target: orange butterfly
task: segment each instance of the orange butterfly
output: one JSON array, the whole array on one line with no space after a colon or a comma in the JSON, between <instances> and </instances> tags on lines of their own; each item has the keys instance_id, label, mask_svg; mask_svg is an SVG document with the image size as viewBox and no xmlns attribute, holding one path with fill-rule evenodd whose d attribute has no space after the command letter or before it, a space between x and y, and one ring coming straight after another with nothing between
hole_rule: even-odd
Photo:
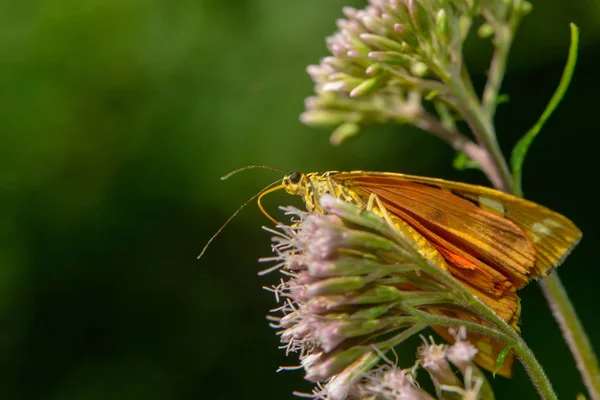
<instances>
[{"instance_id":1,"label":"orange butterfly","mask_svg":"<svg viewBox=\"0 0 600 400\"><path fill-rule=\"evenodd\" d=\"M567 218L541 205L489 188L439 179L384 172L338 172L300 174L296 172L287 175L279 185L260 193L259 207L264 211L260 203L260 198L268 193L282 188L291 194L300 196L310 212L324 213L317 200L326 193L369 210L385 218L393 228L413 238L414 248L424 257L447 271L512 327L519 331L520 300L515 292L531 280L546 275L561 263L581 238L581 231ZM491 338L471 332L468 339L480 349L476 360L482 367L493 371L504 345ZM510 376L513 359L510 352L498 373L505 376ZM477 318L463 311L447 310L444 315L468 320ZM452 341L446 329L437 328L438 333Z\"/></svg>"}]
</instances>

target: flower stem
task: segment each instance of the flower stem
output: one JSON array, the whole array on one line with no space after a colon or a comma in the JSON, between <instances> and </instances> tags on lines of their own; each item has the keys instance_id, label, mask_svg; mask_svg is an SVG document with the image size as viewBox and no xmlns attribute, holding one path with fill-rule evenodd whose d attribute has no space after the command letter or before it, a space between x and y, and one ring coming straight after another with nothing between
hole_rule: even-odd
<instances>
[{"instance_id":1,"label":"flower stem","mask_svg":"<svg viewBox=\"0 0 600 400\"><path fill-rule=\"evenodd\" d=\"M493 322L510 340L509 345L512 347L536 388L543 399L556 399L558 398L546 373L532 351L517 331L516 331L503 320L491 311L484 305L478 301L474 306L478 308L480 313L487 313L487 319Z\"/></svg>"},{"instance_id":2,"label":"flower stem","mask_svg":"<svg viewBox=\"0 0 600 400\"><path fill-rule=\"evenodd\" d=\"M456 130L445 127L441 121L427 112L423 111L415 118L415 125L426 131L427 131L449 143L455 150L465 153L468 157L477 163L487 176L492 177L493 181L502 182L502 179L490 158L490 153Z\"/></svg>"},{"instance_id":3,"label":"flower stem","mask_svg":"<svg viewBox=\"0 0 600 400\"><path fill-rule=\"evenodd\" d=\"M455 95L461 111L478 141L490 154L489 164L481 168L484 172L488 170L495 170L495 173L487 175L494 186L504 191L508 192L512 192L512 177L506 161L501 152L496 136L494 126L486 116L481 108L475 93L467 88L461 77L454 77L448 83L451 85L454 96Z\"/></svg>"},{"instance_id":4,"label":"flower stem","mask_svg":"<svg viewBox=\"0 0 600 400\"><path fill-rule=\"evenodd\" d=\"M541 397L544 399L558 399L558 398L551 385L551 383L543 368L523 339L516 333L515 338L516 344L513 348L519 359L523 365Z\"/></svg>"},{"instance_id":5,"label":"flower stem","mask_svg":"<svg viewBox=\"0 0 600 400\"><path fill-rule=\"evenodd\" d=\"M555 318L558 322L564 337L572 352L579 370L592 400L596 400L600 399L600 371L597 358L588 337L566 292L557 273L555 273L545 278L539 282L541 289L548 301L553 314Z\"/></svg>"},{"instance_id":6,"label":"flower stem","mask_svg":"<svg viewBox=\"0 0 600 400\"><path fill-rule=\"evenodd\" d=\"M504 39L499 46L495 48L493 57L489 72L488 78L482 99L484 110L489 119L492 120L494 116L497 104L498 95L505 71L507 58L511 42L511 37Z\"/></svg>"},{"instance_id":7,"label":"flower stem","mask_svg":"<svg viewBox=\"0 0 600 400\"><path fill-rule=\"evenodd\" d=\"M427 327L427 324L422 323L418 323L404 330L391 338L381 342L376 345L377 349L383 353L384 353L392 349L399 344L418 333Z\"/></svg>"},{"instance_id":8,"label":"flower stem","mask_svg":"<svg viewBox=\"0 0 600 400\"><path fill-rule=\"evenodd\" d=\"M493 58L489 69L488 80L486 84L482 98L483 109L490 121L492 121L496 110L498 96L505 72L508 57L514 36L521 20L522 14L518 11L512 13L512 18L508 21L504 23L496 22L494 42L495 46ZM521 1L517 0L513 6L516 10L521 7Z\"/></svg>"}]
</instances>

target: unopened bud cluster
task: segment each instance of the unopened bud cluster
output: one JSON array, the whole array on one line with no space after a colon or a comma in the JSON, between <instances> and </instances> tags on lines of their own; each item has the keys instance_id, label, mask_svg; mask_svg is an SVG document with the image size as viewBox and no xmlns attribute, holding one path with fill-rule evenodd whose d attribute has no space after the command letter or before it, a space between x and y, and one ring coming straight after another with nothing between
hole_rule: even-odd
<instances>
[{"instance_id":1,"label":"unopened bud cluster","mask_svg":"<svg viewBox=\"0 0 600 400\"><path fill-rule=\"evenodd\" d=\"M361 11L347 6L342 10L346 18L337 20L338 31L327 39L327 46L332 55L322 59L319 65L310 65L307 70L314 81L316 96L306 99L306 110L301 116L301 120L308 125L317 126L337 127L331 139L335 145L358 133L363 126L388 122L415 124L419 116L422 97L452 106L454 102L451 83L452 78L460 75L463 67L462 45L470 30L474 17L478 15L486 22L479 28L480 36L486 36L497 42L506 38L507 18L515 13L524 14L530 9L530 4L519 0L490 0L486 1L454 0L370 0L368 6Z\"/></svg>"}]
</instances>

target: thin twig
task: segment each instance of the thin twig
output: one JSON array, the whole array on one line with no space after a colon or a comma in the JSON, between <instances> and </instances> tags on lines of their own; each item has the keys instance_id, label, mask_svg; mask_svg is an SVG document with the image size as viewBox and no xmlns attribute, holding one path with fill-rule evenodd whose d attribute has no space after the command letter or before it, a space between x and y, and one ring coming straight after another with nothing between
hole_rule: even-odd
<instances>
[{"instance_id":1,"label":"thin twig","mask_svg":"<svg viewBox=\"0 0 600 400\"><path fill-rule=\"evenodd\" d=\"M494 127L492 123L488 120L480 107L475 93L467 89L463 83L461 77L456 77L449 82L460 106L460 111L482 147L485 148L494 166L495 172L488 177L495 187L501 190L508 192L512 192L512 176L498 144ZM501 177L498 180L497 176Z\"/></svg>"},{"instance_id":2,"label":"thin twig","mask_svg":"<svg viewBox=\"0 0 600 400\"><path fill-rule=\"evenodd\" d=\"M440 138L450 144L452 148L457 151L465 153L469 158L478 163L481 169L495 186L502 186L503 182L502 177L495 166L493 161L487 151L456 130L448 129L438 118L428 113L424 112L417 117L416 125L422 129L427 131Z\"/></svg>"},{"instance_id":3,"label":"thin twig","mask_svg":"<svg viewBox=\"0 0 600 400\"><path fill-rule=\"evenodd\" d=\"M505 74L508 57L512 43L523 14L518 10L522 7L522 0L515 0L512 6L513 10L509 21L493 21L487 18L489 23L494 24L494 52L488 75L488 79L482 97L482 107L484 112L489 120L493 121L497 105L497 101L501 85Z\"/></svg>"},{"instance_id":4,"label":"thin twig","mask_svg":"<svg viewBox=\"0 0 600 400\"><path fill-rule=\"evenodd\" d=\"M496 110L498 95L505 72L507 59L511 43L511 35L507 35L504 31L508 29L507 27L500 25L496 31L496 35L506 36L506 38L501 39L501 44L493 50L494 52L488 75L488 80L486 84L482 98L483 107L484 111L489 119L492 121Z\"/></svg>"}]
</instances>

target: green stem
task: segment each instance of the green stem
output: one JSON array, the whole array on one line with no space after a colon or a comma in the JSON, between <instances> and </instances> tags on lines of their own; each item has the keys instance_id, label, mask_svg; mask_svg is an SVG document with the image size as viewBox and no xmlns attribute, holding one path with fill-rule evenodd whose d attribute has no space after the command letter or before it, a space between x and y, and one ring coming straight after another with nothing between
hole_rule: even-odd
<instances>
[{"instance_id":1,"label":"green stem","mask_svg":"<svg viewBox=\"0 0 600 400\"><path fill-rule=\"evenodd\" d=\"M519 335L515 333L515 344L513 348L519 359L523 365L532 381L533 381L541 397L545 399L558 399L558 398L551 385L551 383L543 368L523 339Z\"/></svg>"},{"instance_id":2,"label":"green stem","mask_svg":"<svg viewBox=\"0 0 600 400\"><path fill-rule=\"evenodd\" d=\"M489 309L482 303L478 299L472 306L478 308L478 312L486 316L486 319L491 322L505 334L511 341L507 344L512 347L536 388L543 399L556 399L558 398L546 373L532 351L517 331L516 331L501 318Z\"/></svg>"},{"instance_id":3,"label":"green stem","mask_svg":"<svg viewBox=\"0 0 600 400\"><path fill-rule=\"evenodd\" d=\"M512 192L512 177L506 161L501 152L496 136L495 129L491 122L485 115L479 104L476 94L465 86L462 78L459 76L451 79L448 83L450 85L459 105L460 110L480 144L487 149L490 155L490 162L492 166L487 166L481 170L494 170L495 172L487 176L495 187L508 192Z\"/></svg>"},{"instance_id":4,"label":"green stem","mask_svg":"<svg viewBox=\"0 0 600 400\"><path fill-rule=\"evenodd\" d=\"M558 322L564 337L572 352L579 370L582 375L583 380L589 392L591 399L596 400L600 399L600 371L597 358L588 337L566 292L557 273L554 273L540 281L539 284L545 296L548 300L550 307L555 318Z\"/></svg>"},{"instance_id":5,"label":"green stem","mask_svg":"<svg viewBox=\"0 0 600 400\"><path fill-rule=\"evenodd\" d=\"M452 146L455 150L466 154L471 159L477 163L487 176L494 175L496 170L493 166L489 159L490 155L486 150L472 141L455 129L446 127L441 121L425 111L421 111L415 118L414 125L444 140Z\"/></svg>"},{"instance_id":6,"label":"green stem","mask_svg":"<svg viewBox=\"0 0 600 400\"><path fill-rule=\"evenodd\" d=\"M494 116L496 109L498 96L505 73L507 61L511 46L518 27L521 21L522 13L519 11L512 11L510 20L506 22L496 22L494 41L494 54L489 69L488 80L486 84L482 98L483 109L489 120L493 121ZM513 4L514 9L519 10L522 6L521 0L515 0ZM493 23L493 20L488 22Z\"/></svg>"},{"instance_id":7,"label":"green stem","mask_svg":"<svg viewBox=\"0 0 600 400\"><path fill-rule=\"evenodd\" d=\"M381 342L376 345L377 349L383 353L384 353L392 349L398 345L427 327L428 325L424 323L418 323L404 330L398 334L387 340Z\"/></svg>"},{"instance_id":8,"label":"green stem","mask_svg":"<svg viewBox=\"0 0 600 400\"><path fill-rule=\"evenodd\" d=\"M510 28L504 25L497 26L496 34L498 36L498 44L495 48L493 58L490 66L488 78L482 98L483 108L485 113L490 120L493 120L497 104L497 100L502 81L505 73L507 59L512 42L512 34L507 32Z\"/></svg>"}]
</instances>

